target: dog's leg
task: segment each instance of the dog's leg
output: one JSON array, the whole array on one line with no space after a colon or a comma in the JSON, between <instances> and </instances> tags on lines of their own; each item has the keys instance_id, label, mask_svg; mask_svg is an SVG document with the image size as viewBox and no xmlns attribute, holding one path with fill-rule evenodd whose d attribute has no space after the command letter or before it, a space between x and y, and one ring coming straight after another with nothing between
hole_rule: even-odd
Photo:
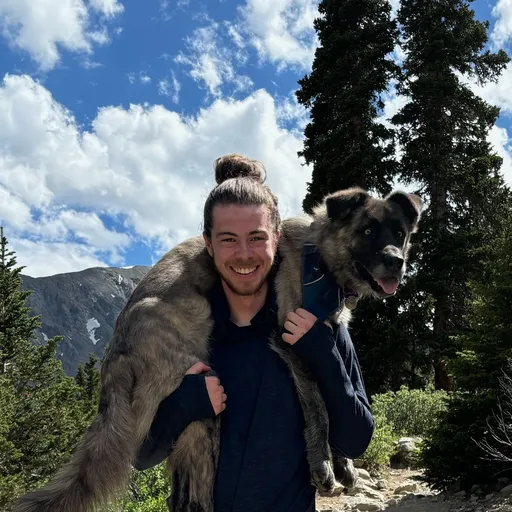
<instances>
[{"instance_id":1,"label":"dog's leg","mask_svg":"<svg viewBox=\"0 0 512 512\"><path fill-rule=\"evenodd\" d=\"M334 473L337 481L347 488L351 488L355 486L359 478L357 470L354 466L353 461L345 457L341 457L333 454L332 460Z\"/></svg>"},{"instance_id":2,"label":"dog's leg","mask_svg":"<svg viewBox=\"0 0 512 512\"><path fill-rule=\"evenodd\" d=\"M342 487L336 479L331 460L331 452L328 441L328 418L323 399L316 383L309 374L303 363L292 353L284 347L281 341L276 337L272 337L271 342L272 347L288 365L295 383L305 420L305 427L304 432L311 475L311 482L318 490L322 496L339 496L342 491Z\"/></svg>"}]
</instances>

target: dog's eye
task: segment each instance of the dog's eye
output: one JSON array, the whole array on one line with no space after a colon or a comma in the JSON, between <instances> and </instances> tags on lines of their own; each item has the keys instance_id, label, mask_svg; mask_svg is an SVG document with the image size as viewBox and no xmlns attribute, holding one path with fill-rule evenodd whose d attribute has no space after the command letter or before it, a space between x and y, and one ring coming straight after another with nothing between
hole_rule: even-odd
<instances>
[{"instance_id":1,"label":"dog's eye","mask_svg":"<svg viewBox=\"0 0 512 512\"><path fill-rule=\"evenodd\" d=\"M404 237L404 233L402 231L398 231L397 234L398 238L402 239Z\"/></svg>"},{"instance_id":2,"label":"dog's eye","mask_svg":"<svg viewBox=\"0 0 512 512\"><path fill-rule=\"evenodd\" d=\"M370 235L372 232L371 228L367 228L365 231L366 236L367 235Z\"/></svg>"}]
</instances>

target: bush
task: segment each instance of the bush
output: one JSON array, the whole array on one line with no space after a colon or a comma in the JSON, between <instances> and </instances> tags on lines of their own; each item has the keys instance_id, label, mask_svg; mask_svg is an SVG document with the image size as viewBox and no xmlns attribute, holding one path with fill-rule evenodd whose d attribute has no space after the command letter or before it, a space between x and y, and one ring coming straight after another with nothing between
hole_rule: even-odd
<instances>
[{"instance_id":1,"label":"bush","mask_svg":"<svg viewBox=\"0 0 512 512\"><path fill-rule=\"evenodd\" d=\"M410 390L403 385L399 391L373 395L372 400L372 410L376 425L375 431L371 442L363 456L359 459L365 469L372 471L378 471L389 464L391 458L396 452L398 438L418 436L424 438L428 438L436 424L439 414L446 409L446 393L441 391L434 391L432 387L425 390Z\"/></svg>"},{"instance_id":2,"label":"bush","mask_svg":"<svg viewBox=\"0 0 512 512\"><path fill-rule=\"evenodd\" d=\"M170 493L170 487L165 467L165 461L154 467L144 471L133 470L129 491L123 496L102 512L167 512L166 499Z\"/></svg>"},{"instance_id":3,"label":"bush","mask_svg":"<svg viewBox=\"0 0 512 512\"><path fill-rule=\"evenodd\" d=\"M426 437L430 436L438 420L439 413L447 409L447 394L443 391L435 391L432 386L424 390L415 389L410 390L403 385L399 391L379 394L372 397L372 410L375 415L382 415L392 427L393 435L397 437L409 437L413 436Z\"/></svg>"},{"instance_id":4,"label":"bush","mask_svg":"<svg viewBox=\"0 0 512 512\"><path fill-rule=\"evenodd\" d=\"M369 471L379 471L389 464L390 459L395 451L396 445L396 438L393 433L393 427L383 415L374 415L376 427L371 441L363 456L358 459L362 464L363 467Z\"/></svg>"}]
</instances>

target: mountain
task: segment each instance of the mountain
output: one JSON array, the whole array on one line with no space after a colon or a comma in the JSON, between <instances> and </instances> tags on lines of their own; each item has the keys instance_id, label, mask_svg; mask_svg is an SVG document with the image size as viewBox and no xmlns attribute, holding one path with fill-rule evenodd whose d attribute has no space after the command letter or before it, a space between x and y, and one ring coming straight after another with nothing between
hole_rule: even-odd
<instances>
[{"instance_id":1,"label":"mountain","mask_svg":"<svg viewBox=\"0 0 512 512\"><path fill-rule=\"evenodd\" d=\"M22 289L32 291L25 304L31 308L31 315L41 315L41 327L36 333L38 340L43 343L45 339L59 335L64 337L57 352L57 356L62 360L64 371L69 375L75 375L79 364L85 362L92 352L101 358L112 337L115 321L134 289L150 268L146 266L136 266L129 268L90 268L79 272L65 273L44 277L35 278L22 275Z\"/></svg>"}]
</instances>

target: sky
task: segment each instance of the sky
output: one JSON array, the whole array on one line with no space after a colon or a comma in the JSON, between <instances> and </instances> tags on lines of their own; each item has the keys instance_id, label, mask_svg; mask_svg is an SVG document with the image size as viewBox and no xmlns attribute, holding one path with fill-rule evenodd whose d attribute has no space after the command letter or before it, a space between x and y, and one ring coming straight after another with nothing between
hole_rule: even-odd
<instances>
[{"instance_id":1,"label":"sky","mask_svg":"<svg viewBox=\"0 0 512 512\"><path fill-rule=\"evenodd\" d=\"M303 132L309 113L294 99L298 80L310 72L318 39L313 28L318 2L309 0L0 0L0 224L24 274L38 277L102 266L152 265L177 243L202 231L202 205L213 184L213 161L224 153L237 152L262 161L267 168L267 182L278 196L282 217L299 213L312 169L296 154L303 149ZM496 84L470 87L485 99L501 108L501 116L488 137L504 161L502 172L512 186L512 64ZM478 0L473 3L477 18L489 21L489 48L512 50L512 0ZM386 97L384 121L405 103L391 87ZM398 49L391 58L404 58ZM391 0L395 10L399 0Z\"/></svg>"}]
</instances>

